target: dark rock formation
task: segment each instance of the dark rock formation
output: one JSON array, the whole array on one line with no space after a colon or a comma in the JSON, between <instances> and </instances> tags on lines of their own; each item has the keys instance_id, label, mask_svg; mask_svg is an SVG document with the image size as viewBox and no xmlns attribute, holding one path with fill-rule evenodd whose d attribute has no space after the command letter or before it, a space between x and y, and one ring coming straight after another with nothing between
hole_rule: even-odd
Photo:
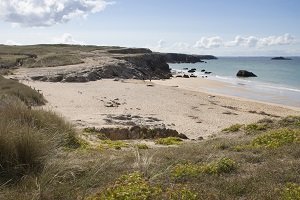
<instances>
[{"instance_id":1,"label":"dark rock formation","mask_svg":"<svg viewBox=\"0 0 300 200\"><path fill-rule=\"evenodd\" d=\"M193 73L197 70L191 70L193 69L187 71L190 73Z\"/></svg>"},{"instance_id":2,"label":"dark rock formation","mask_svg":"<svg viewBox=\"0 0 300 200\"><path fill-rule=\"evenodd\" d=\"M207 70L202 69L201 72L205 72Z\"/></svg>"},{"instance_id":3,"label":"dark rock formation","mask_svg":"<svg viewBox=\"0 0 300 200\"><path fill-rule=\"evenodd\" d=\"M187 136L183 134L179 134L176 130L163 128L152 128L154 129L144 127L136 126L132 126L134 127L126 128L107 128L95 129L92 131L97 132L102 134L102 135L100 139L109 138L107 139L116 140L121 140L142 139L153 139L171 137L177 137L183 139L188 139L188 137Z\"/></svg>"},{"instance_id":4,"label":"dark rock formation","mask_svg":"<svg viewBox=\"0 0 300 200\"><path fill-rule=\"evenodd\" d=\"M214 56L210 55L191 55L187 54L171 53L158 53L160 54L164 56L165 56L167 62L170 63L190 63L205 62L201 60L216 59L218 59Z\"/></svg>"},{"instance_id":5,"label":"dark rock formation","mask_svg":"<svg viewBox=\"0 0 300 200\"><path fill-rule=\"evenodd\" d=\"M190 77L192 78L196 78L197 76L193 74L191 74Z\"/></svg>"},{"instance_id":6,"label":"dark rock formation","mask_svg":"<svg viewBox=\"0 0 300 200\"><path fill-rule=\"evenodd\" d=\"M183 77L184 78L190 78L189 75L184 74Z\"/></svg>"},{"instance_id":7,"label":"dark rock formation","mask_svg":"<svg viewBox=\"0 0 300 200\"><path fill-rule=\"evenodd\" d=\"M246 70L239 70L236 76L239 77L257 77L255 74Z\"/></svg>"},{"instance_id":8,"label":"dark rock formation","mask_svg":"<svg viewBox=\"0 0 300 200\"><path fill-rule=\"evenodd\" d=\"M213 72L206 72L203 74L211 74Z\"/></svg>"},{"instance_id":9,"label":"dark rock formation","mask_svg":"<svg viewBox=\"0 0 300 200\"><path fill-rule=\"evenodd\" d=\"M271 58L271 60L293 60L291 58L281 57L275 57Z\"/></svg>"}]
</instances>

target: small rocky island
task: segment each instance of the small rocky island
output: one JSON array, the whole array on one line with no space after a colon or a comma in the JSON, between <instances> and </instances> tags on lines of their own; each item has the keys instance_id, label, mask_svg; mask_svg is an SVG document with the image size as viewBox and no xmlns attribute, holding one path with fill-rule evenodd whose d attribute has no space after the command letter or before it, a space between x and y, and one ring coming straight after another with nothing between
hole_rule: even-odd
<instances>
[{"instance_id":1,"label":"small rocky island","mask_svg":"<svg viewBox=\"0 0 300 200\"><path fill-rule=\"evenodd\" d=\"M283 57L279 56L281 57L274 57L270 59L272 60L293 60L290 58Z\"/></svg>"}]
</instances>

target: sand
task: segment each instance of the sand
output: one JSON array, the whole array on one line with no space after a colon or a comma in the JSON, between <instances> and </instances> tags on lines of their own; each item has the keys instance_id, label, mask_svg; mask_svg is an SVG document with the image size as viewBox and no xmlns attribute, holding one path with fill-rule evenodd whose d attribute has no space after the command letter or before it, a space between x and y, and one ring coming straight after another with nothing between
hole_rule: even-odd
<instances>
[{"instance_id":1,"label":"sand","mask_svg":"<svg viewBox=\"0 0 300 200\"><path fill-rule=\"evenodd\" d=\"M131 126L135 124L144 126L155 127L164 127L174 129L181 133L186 134L189 138L194 139L201 137L205 138L211 135L220 133L221 130L235 123L251 123L263 118L268 117L278 118L279 116L296 115L300 115L300 109L289 107L264 103L231 97L207 93L204 89L206 84L210 84L210 87L226 87L225 83L204 79L189 79L175 78L171 80L161 81L121 80L117 81L108 79L84 83L55 83L32 81L24 81L22 82L42 92L48 101L47 105L43 108L52 110L60 114L69 120L79 128L90 127L96 127L98 128L110 126Z\"/></svg>"}]
</instances>

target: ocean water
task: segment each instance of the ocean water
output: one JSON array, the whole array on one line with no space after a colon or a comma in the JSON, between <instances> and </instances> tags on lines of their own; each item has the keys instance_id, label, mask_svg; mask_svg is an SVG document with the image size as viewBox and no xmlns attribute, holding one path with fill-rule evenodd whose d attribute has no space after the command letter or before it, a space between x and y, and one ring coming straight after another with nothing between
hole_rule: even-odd
<instances>
[{"instance_id":1,"label":"ocean water","mask_svg":"<svg viewBox=\"0 0 300 200\"><path fill-rule=\"evenodd\" d=\"M178 72L187 73L187 70L183 70L183 68L195 68L198 70L194 74L201 78L204 74L200 71L203 69L212 73L206 78L225 82L231 86L223 89L205 88L209 91L229 95L247 98L256 100L291 106L300 107L300 57L291 57L293 60L273 60L269 57L220 57L216 60L206 60L207 63L202 63L188 64L184 63L178 64L169 64L172 69ZM241 78L236 77L236 73L240 70L247 70L252 72L259 77ZM243 90L235 90L238 88Z\"/></svg>"}]
</instances>

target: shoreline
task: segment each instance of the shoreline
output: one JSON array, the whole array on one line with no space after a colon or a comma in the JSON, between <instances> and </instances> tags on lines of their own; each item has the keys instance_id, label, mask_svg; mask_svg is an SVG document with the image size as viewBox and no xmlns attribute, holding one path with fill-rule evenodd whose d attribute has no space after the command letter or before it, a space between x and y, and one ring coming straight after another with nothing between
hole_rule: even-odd
<instances>
[{"instance_id":1,"label":"shoreline","mask_svg":"<svg viewBox=\"0 0 300 200\"><path fill-rule=\"evenodd\" d=\"M57 112L63 116L78 128L93 127L99 128L103 127L146 126L151 128L156 127L173 129L188 136L191 139L196 139L200 137L206 138L219 133L223 129L237 123L244 124L255 122L266 117L276 118L291 115L300 115L299 110L295 110L280 106L251 101L247 101L212 93L184 89L182 86L177 87L173 87L176 82L172 81L170 85L162 85L168 83L165 81L145 81L128 79L116 81L109 79L103 79L98 81L82 83L59 83L32 81L22 81L23 83L41 91L44 95L48 102L43 108ZM222 87L222 84L212 81L208 81L218 87Z\"/></svg>"},{"instance_id":2,"label":"shoreline","mask_svg":"<svg viewBox=\"0 0 300 200\"><path fill-rule=\"evenodd\" d=\"M221 96L223 97L235 99L241 101L245 101L263 104L269 105L276 106L297 111L300 111L300 107L283 104L265 101L261 100L253 99L245 97L237 96L232 95L218 92L215 92L203 89L203 87L215 88L219 88L221 87L226 88L231 87L231 83L225 82L218 80L206 78L205 79L197 78L191 78L187 79L183 78L176 78L174 77L170 79L160 80L153 80L154 83L167 86L173 86L177 85L178 87L179 88L192 91L204 93L211 95ZM193 88L192 88L190 84L191 82L199 84L203 84L199 88L195 88L195 84ZM236 91L240 90L242 91L245 89L243 88L234 88L232 89Z\"/></svg>"}]
</instances>

